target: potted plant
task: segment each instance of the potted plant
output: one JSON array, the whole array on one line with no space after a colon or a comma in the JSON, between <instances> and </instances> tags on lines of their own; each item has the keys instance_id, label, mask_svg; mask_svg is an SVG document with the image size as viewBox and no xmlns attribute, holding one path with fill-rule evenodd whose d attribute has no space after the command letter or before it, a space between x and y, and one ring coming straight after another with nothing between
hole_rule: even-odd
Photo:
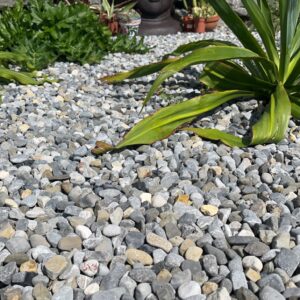
<instances>
[{"instance_id":1,"label":"potted plant","mask_svg":"<svg viewBox=\"0 0 300 300\"><path fill-rule=\"evenodd\" d=\"M211 31L216 27L220 18L217 14L213 8L207 1L208 0L193 0L193 6L192 10L194 18L194 28L196 32L200 32Z\"/></svg>"},{"instance_id":2,"label":"potted plant","mask_svg":"<svg viewBox=\"0 0 300 300\"><path fill-rule=\"evenodd\" d=\"M133 10L134 7L137 3L137 1L132 1L130 0L115 6L119 8L117 8L117 17L120 24L121 29L122 33L128 34L131 35L136 35L138 32L139 26L141 22L141 17L139 13L134 9Z\"/></svg>"},{"instance_id":3,"label":"potted plant","mask_svg":"<svg viewBox=\"0 0 300 300\"><path fill-rule=\"evenodd\" d=\"M111 5L108 1L109 0L102 0L100 11L100 21L108 26L112 33L115 34L119 32L119 24L117 18L117 16L115 10L114 0L113 0Z\"/></svg>"},{"instance_id":4,"label":"potted plant","mask_svg":"<svg viewBox=\"0 0 300 300\"><path fill-rule=\"evenodd\" d=\"M183 4L185 9L187 13L187 14L182 17L182 26L184 31L187 32L193 32L194 30L194 18L191 12L191 7L186 0L183 0Z\"/></svg>"}]
</instances>

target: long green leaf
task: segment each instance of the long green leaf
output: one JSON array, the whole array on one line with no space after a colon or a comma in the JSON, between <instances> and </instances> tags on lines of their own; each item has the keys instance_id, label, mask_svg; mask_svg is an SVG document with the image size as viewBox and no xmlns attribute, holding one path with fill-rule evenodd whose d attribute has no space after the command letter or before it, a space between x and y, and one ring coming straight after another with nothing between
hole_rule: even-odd
<instances>
[{"instance_id":1,"label":"long green leaf","mask_svg":"<svg viewBox=\"0 0 300 300\"><path fill-rule=\"evenodd\" d=\"M257 54L247 49L243 48L228 46L212 46L195 50L190 54L170 64L163 68L154 82L149 91L144 101L144 105L148 102L160 85L164 81L169 77L187 67L197 64L216 61L235 59L255 59L253 58L261 59Z\"/></svg>"},{"instance_id":2,"label":"long green leaf","mask_svg":"<svg viewBox=\"0 0 300 300\"><path fill-rule=\"evenodd\" d=\"M189 128L182 128L182 130L194 132L194 133L203 138L216 141L220 141L227 145L231 147L245 147L249 145L249 141L225 132L215 129L192 128L191 128L187 127Z\"/></svg>"},{"instance_id":3,"label":"long green leaf","mask_svg":"<svg viewBox=\"0 0 300 300\"><path fill-rule=\"evenodd\" d=\"M218 62L210 63L206 65L203 72L200 77L200 81L207 85L209 88L219 90L231 90L235 88L241 90L247 90L255 92L258 96L264 96L268 95L272 93L276 86L276 85L271 83L267 81L264 81L246 72L242 67L235 63L227 61L222 62Z\"/></svg>"},{"instance_id":4,"label":"long green leaf","mask_svg":"<svg viewBox=\"0 0 300 300\"><path fill-rule=\"evenodd\" d=\"M281 38L281 42L280 68L279 72L281 81L284 82L286 81L288 74L287 70L290 62L293 43L293 37L294 37L297 24L299 18L300 10L300 0L279 0L280 8L280 20Z\"/></svg>"},{"instance_id":5,"label":"long green leaf","mask_svg":"<svg viewBox=\"0 0 300 300\"><path fill-rule=\"evenodd\" d=\"M25 55L13 53L13 52L4 51L0 51L0 61L5 61L18 62L22 62L26 61L27 57Z\"/></svg>"},{"instance_id":6,"label":"long green leaf","mask_svg":"<svg viewBox=\"0 0 300 300\"><path fill-rule=\"evenodd\" d=\"M299 67L300 69L300 51L298 51L298 53L293 57L288 66L285 77L286 79L285 83L287 86L291 85L295 85L297 80L300 78Z\"/></svg>"},{"instance_id":7,"label":"long green leaf","mask_svg":"<svg viewBox=\"0 0 300 300\"><path fill-rule=\"evenodd\" d=\"M203 40L191 42L183 45L181 45L175 50L169 54L167 55L170 56L179 56L188 52L192 51L209 46L237 46L231 42L219 40L214 40L210 39L208 40Z\"/></svg>"},{"instance_id":8,"label":"long green leaf","mask_svg":"<svg viewBox=\"0 0 300 300\"><path fill-rule=\"evenodd\" d=\"M132 79L140 77L149 75L155 73L159 71L169 64L178 60L180 58L169 58L162 61L154 63L144 66L138 67L132 70L124 72L119 73L115 75L102 77L101 80L109 83L113 83L120 82L126 79Z\"/></svg>"},{"instance_id":9,"label":"long green leaf","mask_svg":"<svg viewBox=\"0 0 300 300\"><path fill-rule=\"evenodd\" d=\"M272 14L270 8L270 7L267 0L257 0L259 7L262 14L265 18L269 28L273 34L273 37L275 34L275 29L272 18Z\"/></svg>"},{"instance_id":10,"label":"long green leaf","mask_svg":"<svg viewBox=\"0 0 300 300\"><path fill-rule=\"evenodd\" d=\"M243 45L246 48L256 53L260 56L265 57L265 53L261 46L248 29L244 23L241 19L233 10L228 3L224 0L208 0L215 10L221 17L222 19L237 37Z\"/></svg>"},{"instance_id":11,"label":"long green leaf","mask_svg":"<svg viewBox=\"0 0 300 300\"><path fill-rule=\"evenodd\" d=\"M190 122L203 113L210 111L223 104L231 100L241 97L252 97L254 93L234 90L234 91L219 92L202 96L163 108L152 115L144 119L134 126L119 144L114 148L117 149L133 145L146 144L150 144L154 142L165 138L172 134L176 129L186 123ZM96 154L101 154L106 151L112 149L109 145L105 145L106 147L96 148L92 152Z\"/></svg>"},{"instance_id":12,"label":"long green leaf","mask_svg":"<svg viewBox=\"0 0 300 300\"><path fill-rule=\"evenodd\" d=\"M276 46L275 41L275 37L274 33L270 27L268 20L265 15L261 12L259 6L253 1L246 0L242 0L243 4L247 10L253 24L257 30L257 31L261 37L267 52L269 59L272 60L279 68L279 57Z\"/></svg>"},{"instance_id":13,"label":"long green leaf","mask_svg":"<svg viewBox=\"0 0 300 300\"><path fill-rule=\"evenodd\" d=\"M22 84L27 85L38 85L43 83L45 81L38 81L33 78L25 73L15 71L0 67L0 78L4 79L9 80L9 81L14 80Z\"/></svg>"},{"instance_id":14,"label":"long green leaf","mask_svg":"<svg viewBox=\"0 0 300 300\"><path fill-rule=\"evenodd\" d=\"M289 121L291 113L291 103L288 95L285 89L282 84L278 84L275 92L271 96L270 102L267 106L265 111L260 119L252 128L252 133L253 135L251 143L252 145L269 143L272 142L278 142L283 139L288 126Z\"/></svg>"},{"instance_id":15,"label":"long green leaf","mask_svg":"<svg viewBox=\"0 0 300 300\"><path fill-rule=\"evenodd\" d=\"M300 118L300 105L295 103L291 103L291 113L293 117L299 120Z\"/></svg>"}]
</instances>

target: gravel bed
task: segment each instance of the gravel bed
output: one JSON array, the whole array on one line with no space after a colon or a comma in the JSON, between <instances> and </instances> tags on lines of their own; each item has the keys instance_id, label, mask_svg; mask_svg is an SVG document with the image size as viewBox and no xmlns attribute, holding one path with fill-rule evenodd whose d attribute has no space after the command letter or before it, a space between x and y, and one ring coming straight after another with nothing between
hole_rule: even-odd
<instances>
[{"instance_id":1,"label":"gravel bed","mask_svg":"<svg viewBox=\"0 0 300 300\"><path fill-rule=\"evenodd\" d=\"M183 34L161 37L148 37L147 41L153 48L148 55L131 55L119 54L109 55L99 64L95 66L57 63L43 72L60 79L59 82L38 87L10 84L4 87L3 102L0 107L0 287L1 299L74 300L84 299L97 300L173 300L207 300L254 299L300 299L300 141L298 124L292 121L285 140L278 144L237 149L209 142L184 132L180 132L150 146L142 146L94 157L90 151L97 140L115 143L142 117L167 104L199 94L201 87L195 78L200 68L193 68L169 79L159 94L153 98L142 115L137 114L154 75L114 86L99 82L100 77L154 61L180 44L202 38L235 39L225 28L221 27L216 32L203 35ZM247 131L252 109L260 110L255 99L218 110L198 120L195 125L214 127L243 135Z\"/></svg>"}]
</instances>

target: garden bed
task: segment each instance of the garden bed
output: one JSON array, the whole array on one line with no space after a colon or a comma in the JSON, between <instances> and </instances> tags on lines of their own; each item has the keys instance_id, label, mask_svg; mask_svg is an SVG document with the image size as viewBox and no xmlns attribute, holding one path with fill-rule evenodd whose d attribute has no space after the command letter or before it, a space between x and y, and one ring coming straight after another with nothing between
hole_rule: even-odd
<instances>
[{"instance_id":1,"label":"garden bed","mask_svg":"<svg viewBox=\"0 0 300 300\"><path fill-rule=\"evenodd\" d=\"M52 84L46 83L42 86L22 86L11 84L5 86L0 111L0 249L0 281L4 295L19 295L17 299L52 299L84 299L194 299L279 299L300 296L300 202L299 198L300 154L299 124L292 121L286 139L278 144L237 149L206 141L185 132L180 132L152 145L126 149L96 157L90 153L98 139L115 145L127 131L146 114L150 114L160 107L198 93L200 86L196 79L198 69L194 68L171 78L160 92L145 108L142 114L138 113L154 76L149 76L114 86L103 83L99 80L103 76L152 62L184 43L199 39L213 38L233 41L234 37L223 26L213 33L147 37L146 42L154 48L147 55L109 54L100 64L80 66L72 63L57 63L42 72L60 80ZM251 117L250 111L258 105L254 99L247 102L233 104L197 121L195 126L215 127L244 135Z\"/></svg>"}]
</instances>

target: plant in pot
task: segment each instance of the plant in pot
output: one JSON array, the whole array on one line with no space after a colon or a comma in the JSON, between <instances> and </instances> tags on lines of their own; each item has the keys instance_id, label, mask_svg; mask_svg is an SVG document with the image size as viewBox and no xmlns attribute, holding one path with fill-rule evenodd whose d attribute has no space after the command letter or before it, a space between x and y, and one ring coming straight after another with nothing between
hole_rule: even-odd
<instances>
[{"instance_id":1,"label":"plant in pot","mask_svg":"<svg viewBox=\"0 0 300 300\"><path fill-rule=\"evenodd\" d=\"M191 14L191 9L192 7L190 3L186 0L183 0L183 4L185 9L187 13L187 14L182 17L182 26L184 31L187 32L193 32L194 30L194 18L192 12Z\"/></svg>"},{"instance_id":2,"label":"plant in pot","mask_svg":"<svg viewBox=\"0 0 300 300\"><path fill-rule=\"evenodd\" d=\"M119 24L117 18L117 16L115 10L114 0L113 0L111 4L107 1L109 0L102 0L102 3L100 11L100 21L108 26L112 33L115 34L119 32Z\"/></svg>"},{"instance_id":3,"label":"plant in pot","mask_svg":"<svg viewBox=\"0 0 300 300\"><path fill-rule=\"evenodd\" d=\"M193 6L192 10L194 18L194 28L195 32L204 33L202 32L208 31L212 31L217 25L220 18L217 14L214 9L207 1L208 0L193 0Z\"/></svg>"},{"instance_id":4,"label":"plant in pot","mask_svg":"<svg viewBox=\"0 0 300 300\"><path fill-rule=\"evenodd\" d=\"M118 20L120 24L122 33L124 33L130 35L136 35L138 32L139 26L141 22L141 17L140 15L134 8L138 1L134 1L128 0L118 5L115 6L118 7L117 16Z\"/></svg>"}]
</instances>

